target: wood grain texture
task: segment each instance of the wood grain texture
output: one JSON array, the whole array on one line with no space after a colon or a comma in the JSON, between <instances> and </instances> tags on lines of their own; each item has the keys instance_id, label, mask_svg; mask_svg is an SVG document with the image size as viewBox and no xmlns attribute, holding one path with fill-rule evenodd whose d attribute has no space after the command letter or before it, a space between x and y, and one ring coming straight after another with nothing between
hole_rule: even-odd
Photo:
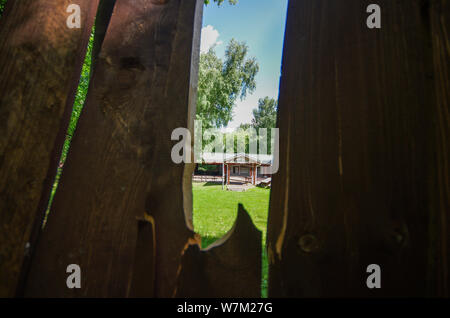
<instances>
[{"instance_id":1,"label":"wood grain texture","mask_svg":"<svg viewBox=\"0 0 450 318\"><path fill-rule=\"evenodd\" d=\"M140 298L147 297L153 297L155 292L155 268L156 252L155 229L154 219L147 215L142 219L138 220L138 230L135 254L135 259L133 267L133 273L130 297Z\"/></svg>"},{"instance_id":2,"label":"wood grain texture","mask_svg":"<svg viewBox=\"0 0 450 318\"><path fill-rule=\"evenodd\" d=\"M81 29L69 29L66 24L67 16L66 9L73 1L33 0L8 1L7 10L1 20L0 29L0 218L0 296L10 296L14 295L24 255L28 255L33 246L32 224L41 223L43 208L47 203L72 106L89 37L92 27L98 2L87 0L77 1L81 8ZM29 249L25 249L27 242L31 244Z\"/></svg>"},{"instance_id":3,"label":"wood grain texture","mask_svg":"<svg viewBox=\"0 0 450 318\"><path fill-rule=\"evenodd\" d=\"M430 255L429 264L431 269L428 278L432 283L431 288L435 289L439 295L450 297L450 217L449 213L450 209L450 119L450 0L436 0L431 2L430 9L430 14L433 54L436 103L436 115L433 122L434 130L433 148L434 155L432 164L435 168L430 189L430 194L432 199L431 208L434 212L431 224L434 236L430 244Z\"/></svg>"},{"instance_id":4,"label":"wood grain texture","mask_svg":"<svg viewBox=\"0 0 450 318\"><path fill-rule=\"evenodd\" d=\"M92 76L93 72L99 56L101 49L110 21L115 4L117 0L100 0L98 8L97 15L95 21L95 25L94 40L92 49L91 60L91 70L90 75Z\"/></svg>"},{"instance_id":5,"label":"wood grain texture","mask_svg":"<svg viewBox=\"0 0 450 318\"><path fill-rule=\"evenodd\" d=\"M351 297L441 296L448 295L448 215L449 211L448 162L449 119L448 108L448 1L377 0L382 10L382 29L368 29L366 25L368 1L351 0L345 1L299 0L289 2L289 6L280 90L278 124L280 128L280 171L273 177L268 230L269 280L269 297ZM382 289L370 290L366 286L368 264L380 264Z\"/></svg>"},{"instance_id":6,"label":"wood grain texture","mask_svg":"<svg viewBox=\"0 0 450 318\"><path fill-rule=\"evenodd\" d=\"M197 243L189 245L184 253L179 271L179 276L176 297L186 298L195 297L208 298L213 297L238 298L242 297L257 298L261 296L261 243L262 234L254 225L249 215L242 205L239 205L237 217L232 229L222 238L202 251Z\"/></svg>"},{"instance_id":7,"label":"wood grain texture","mask_svg":"<svg viewBox=\"0 0 450 318\"><path fill-rule=\"evenodd\" d=\"M202 2L181 0L161 1L138 0L133 1L117 1L91 82L86 103L78 125L46 226L40 238L27 283L25 295L36 297L123 297L136 295L133 285L133 268L140 256L136 254L138 236L136 218L142 218L147 214L154 219L156 250L154 295L150 292L147 296L172 297L175 288L176 274L183 249L191 234L184 219L182 184L184 166L172 163L170 150L174 144L171 140L172 129L188 126L190 81L193 76L191 64L199 50L199 42L194 43L193 36L201 26ZM82 272L82 289L70 290L66 287L66 266L72 263L79 264ZM148 254L153 249L149 241Z\"/></svg>"}]
</instances>

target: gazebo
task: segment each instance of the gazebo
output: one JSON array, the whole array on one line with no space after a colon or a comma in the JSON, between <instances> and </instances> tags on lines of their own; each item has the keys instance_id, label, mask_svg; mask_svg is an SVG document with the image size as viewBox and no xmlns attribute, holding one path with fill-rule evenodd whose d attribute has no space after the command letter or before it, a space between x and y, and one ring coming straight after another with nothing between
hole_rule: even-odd
<instances>
[{"instance_id":1,"label":"gazebo","mask_svg":"<svg viewBox=\"0 0 450 318\"><path fill-rule=\"evenodd\" d=\"M210 165L222 165L222 183L230 184L230 180L232 176L244 177L246 179L250 178L250 184L257 185L258 172L262 175L271 174L272 155L247 154L241 153L242 154L224 153L203 153L203 163Z\"/></svg>"}]
</instances>

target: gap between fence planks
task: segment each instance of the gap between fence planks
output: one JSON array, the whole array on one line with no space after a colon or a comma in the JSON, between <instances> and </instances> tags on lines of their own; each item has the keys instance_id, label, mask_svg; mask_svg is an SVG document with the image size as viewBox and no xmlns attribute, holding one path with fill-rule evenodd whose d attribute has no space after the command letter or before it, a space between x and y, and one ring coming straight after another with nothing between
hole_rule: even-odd
<instances>
[{"instance_id":1,"label":"gap between fence planks","mask_svg":"<svg viewBox=\"0 0 450 318\"><path fill-rule=\"evenodd\" d=\"M39 226L32 228L42 222L43 213L47 204L58 163L68 123L85 54L97 7L98 1L82 0L77 2L81 9L81 28L69 29L66 24L67 16L66 9L73 1L33 0L8 1L6 10L0 24L0 69L2 73L0 80L0 297L14 296L22 263L27 261L32 250Z\"/></svg>"}]
</instances>

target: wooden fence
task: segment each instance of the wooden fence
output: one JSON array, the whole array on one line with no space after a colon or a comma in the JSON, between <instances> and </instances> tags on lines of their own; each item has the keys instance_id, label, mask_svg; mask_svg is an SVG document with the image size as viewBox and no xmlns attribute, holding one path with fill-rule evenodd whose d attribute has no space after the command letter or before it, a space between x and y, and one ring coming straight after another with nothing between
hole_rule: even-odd
<instances>
[{"instance_id":1,"label":"wooden fence","mask_svg":"<svg viewBox=\"0 0 450 318\"><path fill-rule=\"evenodd\" d=\"M208 249L201 250L192 226L192 204L191 181L193 165L175 165L171 159L171 130L180 127L193 127L203 1L199 0L119 0L115 2L102 1L98 14L98 1L78 0L81 11L81 28L66 27L68 0L9 0L0 27L0 296L59 297L188 297L205 296L228 297L259 297L261 272L261 236L242 205L232 231ZM273 176L267 242L269 261L269 297L448 296L450 243L449 112L449 0L376 0L382 11L382 29L371 29L366 26L368 1L291 0L289 4L280 88L278 122L280 129L280 171ZM69 120L86 47L96 14L97 22L93 72L86 103L77 128L46 226L41 228ZM71 289L66 287L66 266L77 263L82 268L82 289ZM367 289L367 265L380 264L383 284L381 289Z\"/></svg>"}]
</instances>

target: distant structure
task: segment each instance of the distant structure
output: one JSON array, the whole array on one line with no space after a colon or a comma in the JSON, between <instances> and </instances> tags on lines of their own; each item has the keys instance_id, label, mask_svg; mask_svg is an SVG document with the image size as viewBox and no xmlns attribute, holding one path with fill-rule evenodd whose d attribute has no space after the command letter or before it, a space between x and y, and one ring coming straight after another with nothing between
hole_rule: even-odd
<instances>
[{"instance_id":1,"label":"distant structure","mask_svg":"<svg viewBox=\"0 0 450 318\"><path fill-rule=\"evenodd\" d=\"M202 160L204 164L221 166L222 170L222 183L230 184L231 177L240 177L236 180L243 181L248 180L251 184L256 185L258 181L258 177L269 177L272 173L272 166L273 156L271 155L248 154L242 153L238 154L228 153L203 153Z\"/></svg>"}]
</instances>

